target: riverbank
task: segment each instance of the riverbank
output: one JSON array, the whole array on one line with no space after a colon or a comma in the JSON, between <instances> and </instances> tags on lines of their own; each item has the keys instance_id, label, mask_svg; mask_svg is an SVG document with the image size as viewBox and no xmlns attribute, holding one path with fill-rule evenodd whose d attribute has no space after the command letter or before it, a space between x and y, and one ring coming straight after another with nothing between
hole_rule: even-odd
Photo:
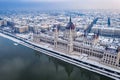
<instances>
[{"instance_id":1,"label":"riverbank","mask_svg":"<svg viewBox=\"0 0 120 80\"><path fill-rule=\"evenodd\" d=\"M2 33L0 33L0 36L6 38L15 42L20 43L21 41L12 37L6 35Z\"/></svg>"},{"instance_id":2,"label":"riverbank","mask_svg":"<svg viewBox=\"0 0 120 80\"><path fill-rule=\"evenodd\" d=\"M19 40L17 41L17 39L13 38L3 34L4 35L0 35L4 37L5 37L14 41L20 42L21 44L28 47L41 52L41 51L50 56L52 56L59 59L64 61L70 63L79 67L81 67L88 70L98 73L104 75L108 77L110 77L114 79L118 79L117 78L113 76L117 76L115 74L108 72L107 73L104 69L105 67L108 69L113 70L111 67L107 67L108 66L103 65L99 65L98 63L91 61L86 60L88 59L82 59L82 60L81 62L80 57L75 56L71 55L73 56L63 54L63 53L56 51L55 51L50 48L49 48L46 46L37 45L37 44L30 42L27 43ZM116 69L113 71L117 71L117 69ZM99 66L100 67L97 66L98 64ZM89 64L90 63L92 64Z\"/></svg>"}]
</instances>

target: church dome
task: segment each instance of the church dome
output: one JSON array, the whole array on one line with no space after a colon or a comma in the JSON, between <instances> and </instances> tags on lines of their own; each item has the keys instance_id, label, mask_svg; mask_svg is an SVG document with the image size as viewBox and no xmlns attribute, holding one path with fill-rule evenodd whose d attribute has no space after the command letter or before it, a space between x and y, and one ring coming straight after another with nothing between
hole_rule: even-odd
<instances>
[{"instance_id":1,"label":"church dome","mask_svg":"<svg viewBox=\"0 0 120 80\"><path fill-rule=\"evenodd\" d=\"M70 20L66 27L66 29L70 29L74 30L75 28L74 24L71 22L71 18L70 16Z\"/></svg>"}]
</instances>

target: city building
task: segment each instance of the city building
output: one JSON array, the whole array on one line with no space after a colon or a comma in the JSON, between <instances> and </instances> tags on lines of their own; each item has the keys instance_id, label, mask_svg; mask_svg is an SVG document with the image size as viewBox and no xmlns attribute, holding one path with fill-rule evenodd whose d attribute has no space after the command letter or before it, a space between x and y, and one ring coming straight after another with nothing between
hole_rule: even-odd
<instances>
[{"instance_id":1,"label":"city building","mask_svg":"<svg viewBox=\"0 0 120 80\"><path fill-rule=\"evenodd\" d=\"M0 20L0 26L7 26L7 21L5 20Z\"/></svg>"},{"instance_id":2,"label":"city building","mask_svg":"<svg viewBox=\"0 0 120 80\"><path fill-rule=\"evenodd\" d=\"M120 79L120 28L120 23L119 13L114 11L111 12L106 10L86 10L78 11L63 11L63 14L60 10L60 14L54 15L48 12L41 13L34 11L32 12L34 13L27 13L26 15L23 10L21 14L18 14L18 12L12 14L8 16L8 15L1 16L2 20L0 20L1 30L2 33L12 36L15 38L19 39L19 40L24 42L22 44L20 41L20 44L24 45L38 51L42 52L46 54L75 65L91 71L99 73L112 78L114 77ZM72 20L68 18L68 16L71 12L72 18ZM6 22L2 21L4 20L9 21L8 22L8 26L5 26Z\"/></svg>"},{"instance_id":3,"label":"city building","mask_svg":"<svg viewBox=\"0 0 120 80\"><path fill-rule=\"evenodd\" d=\"M14 28L16 33L24 33L29 31L29 27L27 26L15 26Z\"/></svg>"},{"instance_id":4,"label":"city building","mask_svg":"<svg viewBox=\"0 0 120 80\"><path fill-rule=\"evenodd\" d=\"M75 27L71 20L71 17L70 20L66 27L66 29L63 33L63 37L59 37L59 31L58 27L55 27L54 30L53 34L55 34L50 36L46 34L40 33L41 34L37 34L35 33L33 37L34 37L34 42L40 43L41 42L47 43L51 45L51 47L52 47L56 50L61 51L67 54L74 54L78 53L78 55L81 54L85 54L89 59L93 59L93 60L105 65L106 65L120 69L120 47L118 46L117 45L114 49L112 46L105 45L107 44L103 45L102 44L99 39L100 32L98 30L98 33L96 34L82 35L84 36L77 37L74 35L72 34L76 34L75 29Z\"/></svg>"}]
</instances>

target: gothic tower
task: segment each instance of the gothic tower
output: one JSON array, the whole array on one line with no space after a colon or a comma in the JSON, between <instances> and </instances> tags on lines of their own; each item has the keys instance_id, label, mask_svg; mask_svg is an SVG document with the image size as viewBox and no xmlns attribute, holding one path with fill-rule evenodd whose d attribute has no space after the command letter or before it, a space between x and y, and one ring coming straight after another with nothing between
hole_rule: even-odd
<instances>
[{"instance_id":1,"label":"gothic tower","mask_svg":"<svg viewBox=\"0 0 120 80\"><path fill-rule=\"evenodd\" d=\"M71 18L70 16L69 22L66 27L65 34L64 34L68 42L67 47L67 52L69 53L73 52L73 41L75 34L74 35L75 29L75 27L71 20Z\"/></svg>"},{"instance_id":2,"label":"gothic tower","mask_svg":"<svg viewBox=\"0 0 120 80\"><path fill-rule=\"evenodd\" d=\"M59 30L57 25L55 25L54 30L54 47L57 48L58 36L58 30Z\"/></svg>"}]
</instances>

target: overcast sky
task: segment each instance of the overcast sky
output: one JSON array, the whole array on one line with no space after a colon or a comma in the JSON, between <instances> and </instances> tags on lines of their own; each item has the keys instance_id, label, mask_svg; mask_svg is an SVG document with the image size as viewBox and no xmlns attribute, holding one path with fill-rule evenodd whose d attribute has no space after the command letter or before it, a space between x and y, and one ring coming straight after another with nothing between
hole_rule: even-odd
<instances>
[{"instance_id":1,"label":"overcast sky","mask_svg":"<svg viewBox=\"0 0 120 80\"><path fill-rule=\"evenodd\" d=\"M120 0L0 0L0 3L4 4L3 3L5 4L6 3L16 2L14 3L20 3L20 2L24 4L25 3L29 3L33 2L38 4L44 2L45 4L46 2L49 8L51 5L53 6L53 5L53 4L50 3L55 3L60 5L55 5L54 6L54 7L65 8L80 9L120 9ZM9 6L11 6L10 4Z\"/></svg>"}]
</instances>

